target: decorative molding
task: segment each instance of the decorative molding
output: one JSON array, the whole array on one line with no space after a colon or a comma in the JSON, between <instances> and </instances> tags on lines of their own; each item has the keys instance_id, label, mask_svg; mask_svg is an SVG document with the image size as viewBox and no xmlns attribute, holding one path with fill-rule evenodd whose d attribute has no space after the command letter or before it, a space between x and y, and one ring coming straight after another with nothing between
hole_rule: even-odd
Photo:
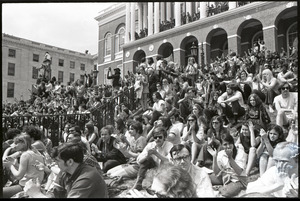
<instances>
[{"instance_id":1,"label":"decorative molding","mask_svg":"<svg viewBox=\"0 0 300 201\"><path fill-rule=\"evenodd\" d=\"M241 37L239 35L235 34L234 35L228 36L227 39L237 37L241 39Z\"/></svg>"},{"instance_id":2,"label":"decorative molding","mask_svg":"<svg viewBox=\"0 0 300 201\"><path fill-rule=\"evenodd\" d=\"M263 27L263 30L272 29L270 28L275 28L277 31L277 27L274 25L270 25L272 26Z\"/></svg>"},{"instance_id":3,"label":"decorative molding","mask_svg":"<svg viewBox=\"0 0 300 201\"><path fill-rule=\"evenodd\" d=\"M216 23L214 26L213 24L213 29L215 29L219 28L219 27Z\"/></svg>"},{"instance_id":4,"label":"decorative molding","mask_svg":"<svg viewBox=\"0 0 300 201\"><path fill-rule=\"evenodd\" d=\"M166 43L167 41L167 39L165 39L164 38L163 43Z\"/></svg>"},{"instance_id":5,"label":"decorative molding","mask_svg":"<svg viewBox=\"0 0 300 201\"><path fill-rule=\"evenodd\" d=\"M177 49L173 49L173 52L178 51L186 51L184 49L178 48Z\"/></svg>"},{"instance_id":6,"label":"decorative molding","mask_svg":"<svg viewBox=\"0 0 300 201\"><path fill-rule=\"evenodd\" d=\"M125 55L127 58L130 56L130 52L128 50Z\"/></svg>"},{"instance_id":7,"label":"decorative molding","mask_svg":"<svg viewBox=\"0 0 300 201\"><path fill-rule=\"evenodd\" d=\"M124 61L123 64L130 63L130 62L134 62L134 60L127 60L129 61Z\"/></svg>"},{"instance_id":8,"label":"decorative molding","mask_svg":"<svg viewBox=\"0 0 300 201\"><path fill-rule=\"evenodd\" d=\"M149 50L151 53L154 49L154 45L152 44L150 45L149 46Z\"/></svg>"},{"instance_id":9,"label":"decorative molding","mask_svg":"<svg viewBox=\"0 0 300 201\"><path fill-rule=\"evenodd\" d=\"M294 2L289 2L286 6L286 8L289 8L294 6Z\"/></svg>"},{"instance_id":10,"label":"decorative molding","mask_svg":"<svg viewBox=\"0 0 300 201\"><path fill-rule=\"evenodd\" d=\"M250 15L248 15L243 17L245 18L243 19L247 20L252 19L252 16Z\"/></svg>"}]
</instances>

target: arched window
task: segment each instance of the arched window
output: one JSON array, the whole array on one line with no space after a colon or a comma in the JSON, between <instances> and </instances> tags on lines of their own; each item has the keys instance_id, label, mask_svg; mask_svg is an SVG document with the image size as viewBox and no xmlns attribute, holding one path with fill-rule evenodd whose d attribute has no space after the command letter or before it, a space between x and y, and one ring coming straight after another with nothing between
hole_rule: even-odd
<instances>
[{"instance_id":1,"label":"arched window","mask_svg":"<svg viewBox=\"0 0 300 201\"><path fill-rule=\"evenodd\" d=\"M107 56L111 54L111 42L112 34L111 33L107 33L105 37L105 56Z\"/></svg>"},{"instance_id":2,"label":"arched window","mask_svg":"<svg viewBox=\"0 0 300 201\"><path fill-rule=\"evenodd\" d=\"M297 27L297 22L296 22L290 26L287 30L287 40L288 50L289 48L290 47L295 46L297 49L298 43L298 36L297 38L298 34ZM290 55L291 51L290 49L288 52L288 55Z\"/></svg>"},{"instance_id":3,"label":"arched window","mask_svg":"<svg viewBox=\"0 0 300 201\"><path fill-rule=\"evenodd\" d=\"M126 28L123 27L119 28L119 29L115 37L115 53L121 52L123 50L123 46L125 42L125 29Z\"/></svg>"}]
</instances>

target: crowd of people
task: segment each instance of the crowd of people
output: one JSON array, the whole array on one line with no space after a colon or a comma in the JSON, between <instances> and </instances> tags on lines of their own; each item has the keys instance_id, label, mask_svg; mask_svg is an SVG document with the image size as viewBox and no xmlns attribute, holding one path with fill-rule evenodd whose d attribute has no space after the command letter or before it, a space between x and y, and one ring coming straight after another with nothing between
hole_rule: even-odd
<instances>
[{"instance_id":1,"label":"crowd of people","mask_svg":"<svg viewBox=\"0 0 300 201\"><path fill-rule=\"evenodd\" d=\"M231 50L227 56L218 57L208 65L199 66L194 57L188 58L188 63L184 68L157 55L156 61L151 57L143 58L134 73L130 72L120 82L120 70L114 68L114 74L110 71L107 78L113 79L109 95L116 94L127 86L133 87L140 112L130 111L121 101L114 109L114 124L104 126L100 129L92 120L85 124L83 129L76 125L66 124L59 146L53 146L50 139L45 136L39 127L31 125L20 128L9 128L5 134L3 145L3 170L4 174L3 197L12 197L23 192L23 196L36 198L51 197L80 197L109 197L108 189L112 186L106 182L107 178L114 179L115 188L127 179L135 179L134 184L131 189L135 196L156 197L239 197L244 191L245 196L255 193L272 197L298 197L298 156L299 152L298 141L298 58L296 53L287 54L283 49L280 53L269 51L261 39L241 57ZM97 102L101 104L101 95L95 96L95 91L80 79L74 86L68 85L65 91L58 83L50 90L37 93L32 105L29 101L22 105L22 110L49 114L52 107L74 112L84 113ZM155 172L151 186L145 186L145 180L150 170ZM259 176L257 180L249 182L248 178L257 169ZM2 112L8 115L13 115L7 108ZM18 106L13 113L20 115ZM137 193L145 191L147 195Z\"/></svg>"}]
</instances>

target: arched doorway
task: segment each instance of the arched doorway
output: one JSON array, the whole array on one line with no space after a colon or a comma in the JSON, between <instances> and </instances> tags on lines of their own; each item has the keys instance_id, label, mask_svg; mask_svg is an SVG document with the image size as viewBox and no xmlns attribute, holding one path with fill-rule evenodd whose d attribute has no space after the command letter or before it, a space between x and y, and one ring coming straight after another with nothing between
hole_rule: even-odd
<instances>
[{"instance_id":1,"label":"arched doorway","mask_svg":"<svg viewBox=\"0 0 300 201\"><path fill-rule=\"evenodd\" d=\"M210 45L210 50L207 50L209 55L210 56L205 58L210 58L210 59L209 63L213 62L217 57L221 57L223 53L225 57L226 55L227 57L228 49L228 44L227 35L226 31L222 28L218 28L214 29L209 33L207 37L207 41Z\"/></svg>"},{"instance_id":2,"label":"arched doorway","mask_svg":"<svg viewBox=\"0 0 300 201\"><path fill-rule=\"evenodd\" d=\"M139 64L140 64L143 57L146 57L146 55L144 51L143 50L139 50L137 51L136 51L133 57L133 73L136 73L136 69Z\"/></svg>"},{"instance_id":3,"label":"arched doorway","mask_svg":"<svg viewBox=\"0 0 300 201\"><path fill-rule=\"evenodd\" d=\"M244 56L244 52L248 52L249 49L253 48L255 42L256 43L258 40L263 41L264 41L263 35L262 24L259 20L255 19L250 19L245 21L239 26L239 27L237 31L237 35L240 35L241 39L241 49L240 56Z\"/></svg>"},{"instance_id":4,"label":"arched doorway","mask_svg":"<svg viewBox=\"0 0 300 201\"><path fill-rule=\"evenodd\" d=\"M159 47L158 52L159 55L162 55L163 58L168 61L174 61L173 47L171 43L167 42L165 43L164 43Z\"/></svg>"},{"instance_id":5,"label":"arched doorway","mask_svg":"<svg viewBox=\"0 0 300 201\"><path fill-rule=\"evenodd\" d=\"M181 65L187 66L188 58L192 56L193 56L198 64L199 64L198 51L198 41L196 37L194 36L189 36L185 38L184 38L181 43L180 48L184 50L184 64L181 60ZM196 51L196 53L193 53L192 49L195 49Z\"/></svg>"}]
</instances>

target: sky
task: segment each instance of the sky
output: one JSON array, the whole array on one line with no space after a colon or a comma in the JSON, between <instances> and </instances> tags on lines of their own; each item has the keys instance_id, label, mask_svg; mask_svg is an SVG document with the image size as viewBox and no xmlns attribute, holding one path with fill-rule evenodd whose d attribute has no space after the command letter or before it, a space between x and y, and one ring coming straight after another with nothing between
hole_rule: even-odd
<instances>
[{"instance_id":1,"label":"sky","mask_svg":"<svg viewBox=\"0 0 300 201\"><path fill-rule=\"evenodd\" d=\"M87 50L92 54L96 54L98 50L97 44L98 38L98 22L93 18L97 17L99 12L114 4L113 2L95 3L77 3L2 3L2 33L7 34L45 44L83 53Z\"/></svg>"}]
</instances>

